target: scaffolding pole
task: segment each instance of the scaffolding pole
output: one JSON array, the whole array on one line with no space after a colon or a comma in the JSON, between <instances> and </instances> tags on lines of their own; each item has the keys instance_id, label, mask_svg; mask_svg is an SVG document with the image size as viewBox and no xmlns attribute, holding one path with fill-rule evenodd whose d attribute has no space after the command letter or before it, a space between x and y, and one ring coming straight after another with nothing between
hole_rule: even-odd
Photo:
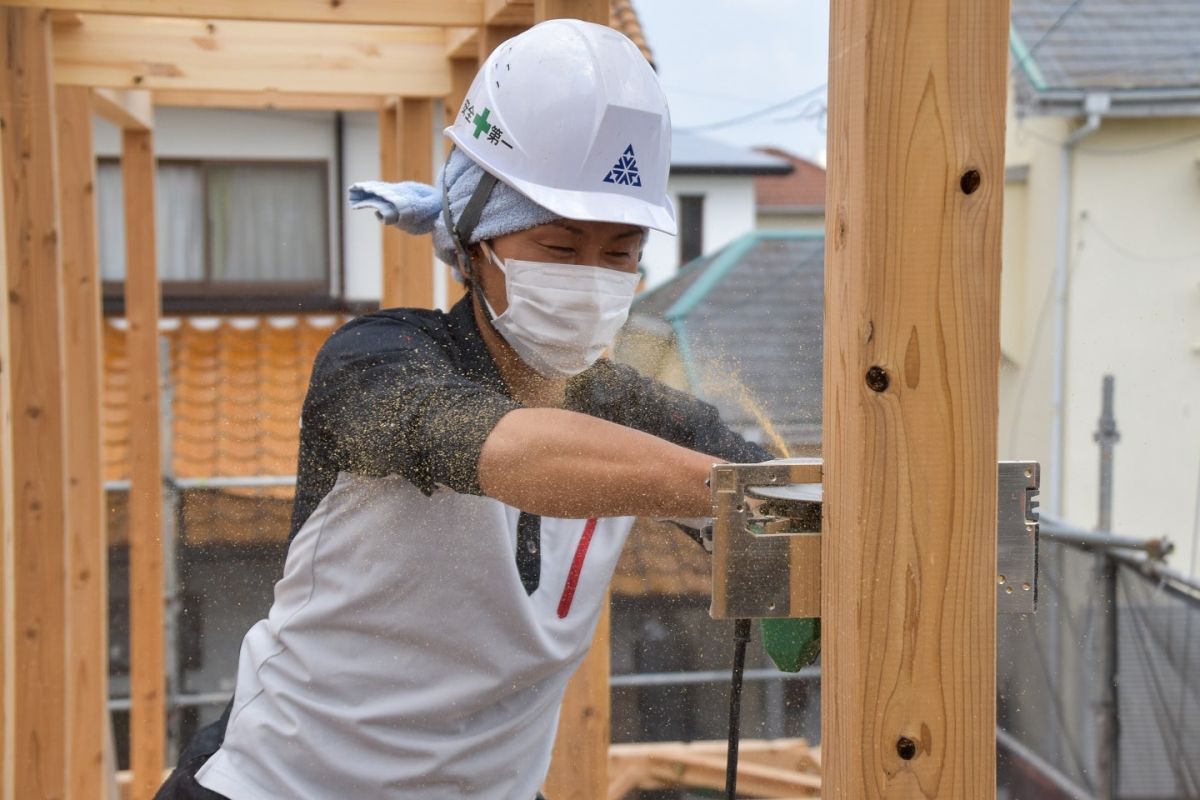
<instances>
[{"instance_id":1,"label":"scaffolding pole","mask_svg":"<svg viewBox=\"0 0 1200 800\"><path fill-rule=\"evenodd\" d=\"M1094 709L1096 732L1095 756L1097 775L1096 789L1099 800L1114 800L1118 790L1118 749L1119 743L1118 692L1118 615L1117 611L1118 567L1107 549L1097 552L1095 566L1100 608L1095 646L1100 678L1096 691ZM1106 374L1102 382L1102 408L1094 438L1100 449L1098 531L1111 536L1112 525L1113 475L1113 451L1119 437L1114 414L1114 377Z\"/></svg>"}]
</instances>

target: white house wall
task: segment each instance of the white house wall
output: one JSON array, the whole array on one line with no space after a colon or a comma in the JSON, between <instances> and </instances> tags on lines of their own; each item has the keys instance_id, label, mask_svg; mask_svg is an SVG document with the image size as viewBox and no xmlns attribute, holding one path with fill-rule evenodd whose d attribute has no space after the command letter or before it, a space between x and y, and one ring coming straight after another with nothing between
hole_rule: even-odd
<instances>
[{"instance_id":1,"label":"white house wall","mask_svg":"<svg viewBox=\"0 0 1200 800\"><path fill-rule=\"evenodd\" d=\"M668 191L678 211L680 195L704 195L702 253L708 255L755 228L755 196L752 176L694 175L672 175L668 182ZM679 246L677 238L657 231L652 231L643 255L643 266L646 271L646 287L651 288L671 279L679 267Z\"/></svg>"},{"instance_id":2,"label":"white house wall","mask_svg":"<svg viewBox=\"0 0 1200 800\"><path fill-rule=\"evenodd\" d=\"M327 164L329 184L332 188L337 176L334 166L336 148L336 130L333 112L305 111L287 112L240 109L157 107L154 111L154 149L157 157L167 159L252 160L270 161L287 160L322 161ZM93 138L96 157L119 157L121 148L119 129L97 118ZM328 203L329 256L335 292L338 273L337 201L341 194L331 190Z\"/></svg>"},{"instance_id":3,"label":"white house wall","mask_svg":"<svg viewBox=\"0 0 1200 800\"><path fill-rule=\"evenodd\" d=\"M1068 520L1090 527L1097 521L1098 451L1092 437L1099 414L1102 375L1116 377L1116 415L1122 438L1115 450L1114 527L1124 534L1146 537L1167 534L1179 548L1170 563L1186 571L1190 568L1200 454L1200 223L1200 120L1104 120L1099 130L1083 141L1074 157L1064 419L1063 511ZM1059 145L1069 128L1062 120L1030 120L1010 125L1009 164L1029 164L1028 182L1006 199L1007 224L1015 235L1005 241L1005 270L1020 269L1020 276L1005 276L1002 315L1006 359L1001 378L1001 454L1005 457L1034 457L1049 465L1050 373L1053 317L1052 278L1056 251Z\"/></svg>"},{"instance_id":4,"label":"white house wall","mask_svg":"<svg viewBox=\"0 0 1200 800\"><path fill-rule=\"evenodd\" d=\"M378 302L382 291L382 239L379 222L371 211L352 211L347 207L344 218L346 294L347 300ZM347 186L358 181L379 179L380 173L378 130L378 115L373 112L354 112L345 114L344 163L345 182Z\"/></svg>"}]
</instances>

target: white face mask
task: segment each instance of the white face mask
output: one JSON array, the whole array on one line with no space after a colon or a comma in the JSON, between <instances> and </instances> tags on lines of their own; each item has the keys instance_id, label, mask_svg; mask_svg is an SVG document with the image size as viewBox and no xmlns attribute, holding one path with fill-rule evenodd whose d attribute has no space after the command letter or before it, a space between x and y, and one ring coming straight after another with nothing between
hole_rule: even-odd
<instances>
[{"instance_id":1,"label":"white face mask","mask_svg":"<svg viewBox=\"0 0 1200 800\"><path fill-rule=\"evenodd\" d=\"M494 326L522 360L545 378L566 378L579 374L593 364L612 343L628 315L640 276L603 267L506 259L502 262L487 245L482 245L491 260L505 274L508 308L498 316L488 303Z\"/></svg>"}]
</instances>

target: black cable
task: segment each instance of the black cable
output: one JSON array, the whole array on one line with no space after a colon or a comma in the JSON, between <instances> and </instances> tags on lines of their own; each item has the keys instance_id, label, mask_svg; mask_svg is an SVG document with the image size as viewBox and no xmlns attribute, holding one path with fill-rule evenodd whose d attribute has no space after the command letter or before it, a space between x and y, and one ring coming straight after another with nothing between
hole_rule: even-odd
<instances>
[{"instance_id":1,"label":"black cable","mask_svg":"<svg viewBox=\"0 0 1200 800\"><path fill-rule=\"evenodd\" d=\"M751 619L736 619L734 630L735 647L731 683L729 714L729 732L727 758L726 796L727 800L735 800L736 794L741 698L747 644L751 637Z\"/></svg>"}]
</instances>

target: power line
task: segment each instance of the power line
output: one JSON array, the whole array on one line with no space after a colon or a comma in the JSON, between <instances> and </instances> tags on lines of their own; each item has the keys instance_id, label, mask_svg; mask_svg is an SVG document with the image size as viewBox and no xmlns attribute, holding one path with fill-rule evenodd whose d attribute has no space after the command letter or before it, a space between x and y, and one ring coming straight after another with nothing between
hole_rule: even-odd
<instances>
[{"instance_id":1,"label":"power line","mask_svg":"<svg viewBox=\"0 0 1200 800\"><path fill-rule=\"evenodd\" d=\"M690 132L716 129L741 124L765 115L779 111L816 95L827 88L827 84L823 83L800 94L785 100L757 110L725 119L693 126L682 126L675 129L680 131Z\"/></svg>"},{"instance_id":2,"label":"power line","mask_svg":"<svg viewBox=\"0 0 1200 800\"><path fill-rule=\"evenodd\" d=\"M1047 39L1051 35L1062 26L1081 4L1084 0L1073 0L1068 6L1031 47L1028 48L1019 61L1014 64L1010 73L1010 77L1019 68L1023 68L1037 50Z\"/></svg>"}]
</instances>

